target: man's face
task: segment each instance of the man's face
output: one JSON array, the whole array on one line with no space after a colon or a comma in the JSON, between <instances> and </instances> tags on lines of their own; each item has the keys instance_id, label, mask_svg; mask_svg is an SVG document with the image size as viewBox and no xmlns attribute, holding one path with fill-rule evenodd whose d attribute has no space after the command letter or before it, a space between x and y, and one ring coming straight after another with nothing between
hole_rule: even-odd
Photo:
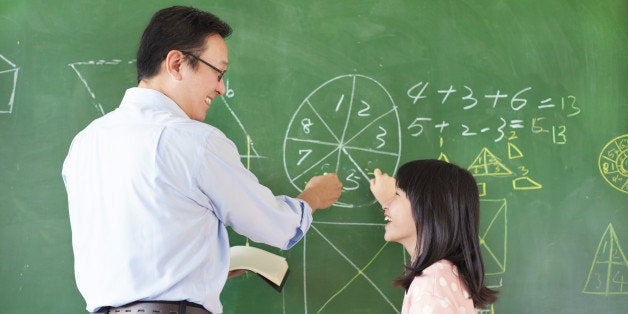
<instances>
[{"instance_id":1,"label":"man's face","mask_svg":"<svg viewBox=\"0 0 628 314\"><path fill-rule=\"evenodd\" d=\"M197 66L193 70L186 61L184 64L182 70L183 79L180 83L181 100L178 104L190 118L201 122L205 120L206 113L210 106L211 102L216 96L221 95L225 92L225 85L223 80L218 79L221 73L197 59ZM196 56L222 71L226 71L228 62L227 47L225 41L221 36L214 34L207 37L205 43L206 48L203 52ZM188 55L187 58L194 58Z\"/></svg>"}]
</instances>

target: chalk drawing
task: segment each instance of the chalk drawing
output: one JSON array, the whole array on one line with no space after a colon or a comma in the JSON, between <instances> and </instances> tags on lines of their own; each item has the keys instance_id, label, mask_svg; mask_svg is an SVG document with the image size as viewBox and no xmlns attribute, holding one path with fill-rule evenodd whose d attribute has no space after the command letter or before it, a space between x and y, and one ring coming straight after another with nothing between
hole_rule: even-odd
<instances>
[{"instance_id":1,"label":"chalk drawing","mask_svg":"<svg viewBox=\"0 0 628 314\"><path fill-rule=\"evenodd\" d=\"M342 75L334 78L324 83L309 94L294 113L287 129L283 144L284 169L291 183L297 190L302 191L307 181L310 177L328 172L336 172L343 183L343 194L335 205L342 207L359 207L371 205L376 201L370 194L368 170L379 166L385 172L393 174L399 163L401 148L401 132L397 108L390 94L380 83L371 78L361 75Z\"/></svg>"},{"instance_id":2,"label":"chalk drawing","mask_svg":"<svg viewBox=\"0 0 628 314\"><path fill-rule=\"evenodd\" d=\"M69 65L76 74L89 95L93 106L98 114L103 115L117 108L126 89L136 84L136 77L135 60L125 61L118 59L111 60L85 61L70 63ZM222 118L210 123L222 130L238 147L241 158L261 158L256 149L250 135L246 130L243 124L229 103L235 95L233 89L229 88L229 81L225 80L225 84L227 88L225 94L218 97L212 102L212 108L208 113L206 120L212 120L212 115L217 115Z\"/></svg>"},{"instance_id":3,"label":"chalk drawing","mask_svg":"<svg viewBox=\"0 0 628 314\"><path fill-rule=\"evenodd\" d=\"M376 283L366 272L387 246L388 242L377 243L368 259L352 257L356 252L343 248L332 240L320 227L324 226L334 229L335 235L344 228L354 234L362 232L381 235L381 230L384 224L369 223L333 222L315 222L311 227L310 233L314 233L318 237L308 234L303 240L304 245L303 254L303 264L304 314L311 310L317 313L332 313L331 305L346 304L351 301L351 295L357 293L376 299L378 304L385 304L391 313L399 313L399 309L379 287L382 283ZM329 272L329 277L319 269L311 269L307 261L315 258L321 258L327 261L334 259L339 259L345 262L348 268L356 273L347 273L345 277ZM309 246L317 248L328 247L334 254L324 256L316 255ZM319 261L313 264L317 267L330 267L327 263ZM312 286L308 285L308 278L316 278L317 284ZM385 278L385 284L389 285L393 278ZM323 289L319 289L321 280L325 282ZM342 266L336 265L336 271ZM378 230L372 230L374 226ZM361 281L359 285L357 281Z\"/></svg>"},{"instance_id":4,"label":"chalk drawing","mask_svg":"<svg viewBox=\"0 0 628 314\"><path fill-rule=\"evenodd\" d=\"M17 83L18 74L20 68L6 58L0 54L0 60L3 62L0 62L0 114L6 113L8 114L12 113L14 102Z\"/></svg>"},{"instance_id":5,"label":"chalk drawing","mask_svg":"<svg viewBox=\"0 0 628 314\"><path fill-rule=\"evenodd\" d=\"M611 295L624 294L628 294L628 261L620 245L619 240L612 225L610 222L599 242L589 273L582 292L585 294Z\"/></svg>"},{"instance_id":6,"label":"chalk drawing","mask_svg":"<svg viewBox=\"0 0 628 314\"><path fill-rule=\"evenodd\" d=\"M490 307L489 307L485 309L480 309L476 308L476 313L479 314L493 314L495 313L494 308L494 304L491 304Z\"/></svg>"},{"instance_id":7,"label":"chalk drawing","mask_svg":"<svg viewBox=\"0 0 628 314\"><path fill-rule=\"evenodd\" d=\"M482 199L480 202L480 228L479 237L487 282L500 282L502 274L506 273L507 255L508 222L507 218L508 214L506 199Z\"/></svg>"},{"instance_id":8,"label":"chalk drawing","mask_svg":"<svg viewBox=\"0 0 628 314\"><path fill-rule=\"evenodd\" d=\"M478 181L478 188L481 196L487 196L487 183L480 181L480 177L503 177L515 175L515 173L504 164L501 159L486 148L482 148L479 154L477 155L468 169ZM511 181L513 190L534 190L541 189L543 185L528 176L529 170L520 165L519 170L520 176ZM510 141L516 138L514 131L507 145L509 160L524 158L524 153Z\"/></svg>"},{"instance_id":9,"label":"chalk drawing","mask_svg":"<svg viewBox=\"0 0 628 314\"><path fill-rule=\"evenodd\" d=\"M475 176L505 176L512 175L512 171L505 166L497 157L486 148L482 148L480 152L469 167L468 170Z\"/></svg>"},{"instance_id":10,"label":"chalk drawing","mask_svg":"<svg viewBox=\"0 0 628 314\"><path fill-rule=\"evenodd\" d=\"M599 156L598 165L600 173L607 183L608 183L615 189L624 193L628 193L628 133L615 138L606 144Z\"/></svg>"},{"instance_id":11,"label":"chalk drawing","mask_svg":"<svg viewBox=\"0 0 628 314\"><path fill-rule=\"evenodd\" d=\"M355 235L365 231L371 234L380 232L384 224L374 223L336 222L323 221L313 223L310 232L303 238L303 300L304 312L327 313L334 312L327 307L333 304L345 304L353 301L351 295L358 293L379 300L380 304L387 304L391 313L399 313L399 304L395 304L380 288L381 284L367 274L368 269L388 245L386 242L372 246L372 253L356 258L355 248L340 245L322 229L323 225L328 230L334 230L328 234L343 234L341 227ZM488 199L481 201L480 241L485 267L486 284L494 288L502 286L501 282L502 276L506 271L507 255L507 199ZM334 259L343 261L355 272L343 277L331 272L327 275L323 270ZM494 313L494 308L477 309L477 313ZM404 248L400 248L403 252L404 261L400 259L399 263L409 264ZM309 285L308 278L317 278L314 285ZM368 284L357 285L358 279ZM386 278L386 285L394 278ZM326 246L332 249L320 251ZM337 272L341 266L337 264L335 268ZM326 283L323 287L319 286L321 281ZM332 254L321 255L332 250ZM374 227L378 230L368 230ZM310 251L317 249L315 253Z\"/></svg>"},{"instance_id":12,"label":"chalk drawing","mask_svg":"<svg viewBox=\"0 0 628 314\"><path fill-rule=\"evenodd\" d=\"M441 150L437 159L443 161L449 162L449 159L447 155L443 150L444 142L442 135L440 138L439 136L439 144L440 150Z\"/></svg>"}]
</instances>

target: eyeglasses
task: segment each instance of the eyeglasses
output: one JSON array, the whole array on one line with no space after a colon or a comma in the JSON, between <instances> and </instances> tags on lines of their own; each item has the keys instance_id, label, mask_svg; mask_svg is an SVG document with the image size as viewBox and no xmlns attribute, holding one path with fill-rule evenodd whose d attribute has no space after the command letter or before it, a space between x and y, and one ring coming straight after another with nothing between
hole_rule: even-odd
<instances>
[{"instance_id":1,"label":"eyeglasses","mask_svg":"<svg viewBox=\"0 0 628 314\"><path fill-rule=\"evenodd\" d=\"M226 72L226 70L221 70L218 68L209 63L195 55L189 52L185 51L181 51L183 54L188 55L201 62L208 66L220 74L218 76L218 81L221 81L222 78Z\"/></svg>"}]
</instances>

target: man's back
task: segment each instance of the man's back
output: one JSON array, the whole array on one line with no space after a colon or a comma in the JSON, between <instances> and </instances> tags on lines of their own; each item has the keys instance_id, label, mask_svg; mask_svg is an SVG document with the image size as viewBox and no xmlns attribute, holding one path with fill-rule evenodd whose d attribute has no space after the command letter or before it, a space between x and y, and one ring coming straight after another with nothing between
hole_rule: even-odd
<instances>
[{"instance_id":1,"label":"man's back","mask_svg":"<svg viewBox=\"0 0 628 314\"><path fill-rule=\"evenodd\" d=\"M160 299L177 299L175 295L168 295L169 291L183 293L186 288L175 287L177 283L193 281L203 285L202 290L210 289L213 282L220 291L227 271L216 268L210 275L207 270L208 255L217 263L228 263L228 256L216 256L216 252L226 249L223 243L214 240L224 228L210 209L209 199L193 184L201 146L199 142L206 141L212 131L219 132L208 125L186 118L174 103L160 100L138 103L126 97L120 108L93 122L75 138L65 163L63 172L68 194L78 288L85 296L92 296L93 306L105 304L117 305L149 297ZM149 90L133 89L145 95ZM208 300L195 300L200 304Z\"/></svg>"}]
</instances>

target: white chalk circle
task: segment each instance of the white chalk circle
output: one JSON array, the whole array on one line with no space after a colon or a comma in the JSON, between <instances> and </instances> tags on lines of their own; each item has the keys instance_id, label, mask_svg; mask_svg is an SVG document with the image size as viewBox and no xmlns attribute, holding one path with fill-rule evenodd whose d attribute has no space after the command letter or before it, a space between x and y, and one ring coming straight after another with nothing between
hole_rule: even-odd
<instances>
[{"instance_id":1,"label":"white chalk circle","mask_svg":"<svg viewBox=\"0 0 628 314\"><path fill-rule=\"evenodd\" d=\"M337 173L343 184L343 194L334 206L347 207L361 207L373 204L375 200L370 192L369 181L375 168L379 168L386 173L393 175L399 164L401 148L401 132L397 107L387 90L378 82L366 76L353 74L333 78L317 88L305 98L293 115L285 135L283 148L285 172L293 186L302 192L306 183L313 176L328 173Z\"/></svg>"}]
</instances>

